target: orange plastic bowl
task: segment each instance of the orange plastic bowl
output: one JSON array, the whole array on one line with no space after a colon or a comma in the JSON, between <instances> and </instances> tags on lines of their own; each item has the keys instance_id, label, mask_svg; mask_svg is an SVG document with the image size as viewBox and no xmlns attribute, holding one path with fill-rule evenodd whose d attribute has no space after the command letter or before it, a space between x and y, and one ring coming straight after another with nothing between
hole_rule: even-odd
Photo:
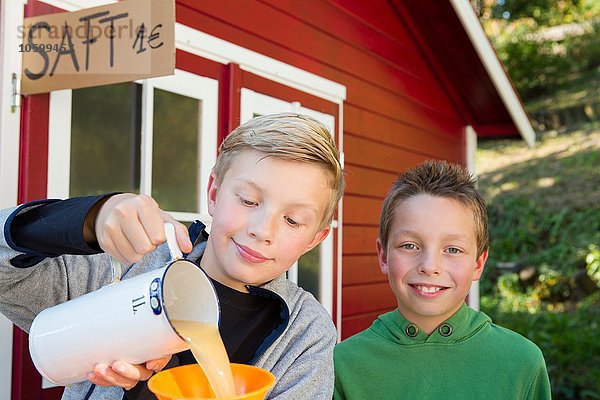
<instances>
[{"instance_id":1,"label":"orange plastic bowl","mask_svg":"<svg viewBox=\"0 0 600 400\"><path fill-rule=\"evenodd\" d=\"M190 364L161 371L152 377L148 382L149 389L156 395L159 400L196 400L215 399L214 394L202 369L198 364ZM231 366L235 383L237 396L226 398L230 400L262 400L275 383L275 376L270 372L254 366L232 363Z\"/></svg>"}]
</instances>

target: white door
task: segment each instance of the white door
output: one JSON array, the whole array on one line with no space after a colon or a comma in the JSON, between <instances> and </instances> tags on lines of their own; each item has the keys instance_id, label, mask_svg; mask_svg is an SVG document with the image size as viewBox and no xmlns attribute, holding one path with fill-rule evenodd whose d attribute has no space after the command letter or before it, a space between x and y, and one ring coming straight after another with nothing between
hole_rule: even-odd
<instances>
[{"instance_id":1,"label":"white door","mask_svg":"<svg viewBox=\"0 0 600 400\"><path fill-rule=\"evenodd\" d=\"M287 278L313 294L316 298L332 316L333 296L333 266L334 244L332 231L323 242L301 257L287 272ZM323 123L331 133L335 132L335 119L333 115L327 114L304 107L298 102L288 102L244 88L241 89L241 107L240 114L241 124L256 116L284 112L296 112L310 115ZM332 221L332 227L339 228L337 221Z\"/></svg>"}]
</instances>

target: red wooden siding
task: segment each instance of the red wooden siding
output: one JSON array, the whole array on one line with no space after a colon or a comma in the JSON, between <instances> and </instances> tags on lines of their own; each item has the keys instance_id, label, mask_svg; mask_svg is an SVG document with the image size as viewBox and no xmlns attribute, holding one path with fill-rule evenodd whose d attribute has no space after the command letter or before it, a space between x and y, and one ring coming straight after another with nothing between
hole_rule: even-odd
<instances>
[{"instance_id":1,"label":"red wooden siding","mask_svg":"<svg viewBox=\"0 0 600 400\"><path fill-rule=\"evenodd\" d=\"M444 80L438 77L428 58L413 30L387 1L375 0L368 2L352 0L312 0L301 2L292 0L215 2L211 0L179 0L176 8L179 22L345 85L347 89L347 99L344 105L344 142L347 182L344 206L342 293L342 334L344 338L367 327L378 314L394 308L396 302L388 287L386 276L379 272L375 251L379 212L382 201L398 173L428 158L441 158L464 163L465 145L463 134L465 122L461 112L450 99ZM243 86L262 92L260 77L249 77L242 71Z\"/></svg>"},{"instance_id":2,"label":"red wooden siding","mask_svg":"<svg viewBox=\"0 0 600 400\"><path fill-rule=\"evenodd\" d=\"M352 285L360 285L370 283L376 283L387 282L387 275L385 275L380 271L377 260L377 256L373 254L369 254L367 255L345 255L343 261L343 283L344 287L348 287Z\"/></svg>"}]
</instances>

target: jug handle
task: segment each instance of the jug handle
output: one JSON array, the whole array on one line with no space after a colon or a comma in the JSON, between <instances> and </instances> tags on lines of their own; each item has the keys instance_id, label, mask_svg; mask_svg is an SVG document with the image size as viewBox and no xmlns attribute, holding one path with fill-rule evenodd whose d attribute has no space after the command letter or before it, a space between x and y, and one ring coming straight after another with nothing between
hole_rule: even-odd
<instances>
[{"instance_id":1,"label":"jug handle","mask_svg":"<svg viewBox=\"0 0 600 400\"><path fill-rule=\"evenodd\" d=\"M164 223L166 241L172 260L178 260L183 258L183 255L178 245L176 238L174 225L170 223ZM118 283L121 279L123 266L118 260L111 256L110 258L111 268L113 272L113 283Z\"/></svg>"},{"instance_id":2,"label":"jug handle","mask_svg":"<svg viewBox=\"0 0 600 400\"><path fill-rule=\"evenodd\" d=\"M178 245L175 233L175 228L173 224L169 223L165 223L164 225L166 240L170 253L172 260L178 260L183 258L183 255Z\"/></svg>"},{"instance_id":3,"label":"jug handle","mask_svg":"<svg viewBox=\"0 0 600 400\"><path fill-rule=\"evenodd\" d=\"M122 270L122 266L121 262L116 259L112 256L110 256L110 262L113 273L113 279L112 283L116 283L120 281L121 279Z\"/></svg>"}]
</instances>

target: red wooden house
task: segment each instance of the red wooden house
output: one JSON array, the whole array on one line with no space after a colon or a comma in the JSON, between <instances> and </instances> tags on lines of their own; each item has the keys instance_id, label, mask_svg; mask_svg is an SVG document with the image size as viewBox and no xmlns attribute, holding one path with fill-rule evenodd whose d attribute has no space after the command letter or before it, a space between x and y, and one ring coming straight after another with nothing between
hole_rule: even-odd
<instances>
[{"instance_id":1,"label":"red wooden house","mask_svg":"<svg viewBox=\"0 0 600 400\"><path fill-rule=\"evenodd\" d=\"M328 241L291 269L288 277L313 292L330 313L343 339L368 327L376 316L395 307L395 300L376 262L375 245L380 204L397 173L430 157L457 161L475 170L474 159L477 137L520 135L532 145L534 133L518 97L490 45L468 0L307 0L176 0L176 72L173 76L84 89L64 90L29 96L15 96L12 76L20 74L19 38L15 34L25 17L74 10L115 2L110 0L1 0L0 119L0 206L5 207L39 198L60 197L115 190L149 193L183 222L198 218L208 222L203 189L220 141L233 128L254 115L288 110L309 113L327 123L344 155L347 188ZM28 356L26 335L0 316L0 399L56 399L62 389L52 388L36 373Z\"/></svg>"}]
</instances>

